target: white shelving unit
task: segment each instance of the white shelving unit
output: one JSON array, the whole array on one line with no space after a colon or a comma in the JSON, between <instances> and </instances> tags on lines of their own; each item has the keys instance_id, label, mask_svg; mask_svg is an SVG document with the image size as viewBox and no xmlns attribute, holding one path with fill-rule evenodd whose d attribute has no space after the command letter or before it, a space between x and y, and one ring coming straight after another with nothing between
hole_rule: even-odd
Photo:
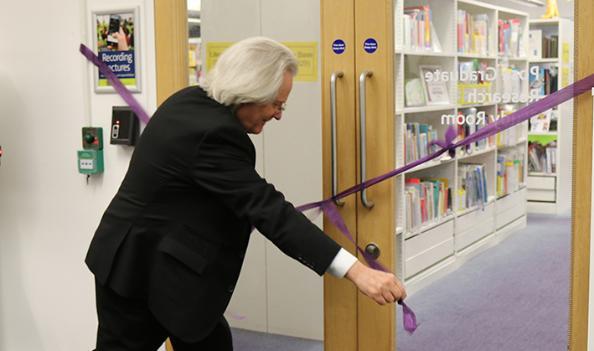
<instances>
[{"instance_id":1,"label":"white shelving unit","mask_svg":"<svg viewBox=\"0 0 594 351\"><path fill-rule=\"evenodd\" d=\"M455 261L462 251L467 252L476 245L525 224L527 190L525 184L507 194L497 194L497 156L512 150L521 155L524 183L527 177L527 151L528 123L517 125L510 139L498 143L499 138L492 138L491 143L479 148L475 146L464 152L459 150L454 158L447 157L421 165L396 178L396 206L398 227L396 245L397 258L396 273L406 281L423 279L439 269ZM489 115L497 115L503 110L504 104L489 101L472 105L458 105L458 80L446 82L451 104L407 107L405 101L405 81L419 76L418 65L438 65L446 72L458 72L458 63L478 59L499 72L500 66L513 64L519 71L528 73L528 33L529 19L526 13L471 0L425 0L422 5L429 5L433 14L432 19L435 32L439 40L441 51L415 50L405 47L403 21L404 7L419 6L419 2L411 0L396 0L395 13L395 61L396 111L395 115L396 165L401 168L406 162L404 135L407 123L416 122L431 125L437 132L438 138L442 138L448 126L441 123L441 116L463 112L472 107ZM448 178L451 191L451 210L447 215L422 224L410 231L406 224L405 185L406 179L413 178ZM457 196L459 167L464 164L483 164L487 181L488 202L481 206L459 210ZM489 35L486 45L488 49L487 53L458 52L457 37L457 16L459 8L473 15L487 14ZM520 19L519 55L509 57L499 56L498 43L498 20L513 19ZM504 85L502 81L493 81L490 92L502 92ZM523 99L528 97L528 81L521 83L520 93ZM523 105L516 104L517 109Z\"/></svg>"},{"instance_id":2,"label":"white shelving unit","mask_svg":"<svg viewBox=\"0 0 594 351\"><path fill-rule=\"evenodd\" d=\"M201 1L189 1L188 4L188 70L189 85L197 85L203 70L201 58L201 47L202 43L201 36L201 25L202 25L200 9Z\"/></svg>"},{"instance_id":3,"label":"white shelving unit","mask_svg":"<svg viewBox=\"0 0 594 351\"><path fill-rule=\"evenodd\" d=\"M571 162L572 156L573 104L570 100L555 108L558 112L558 117L556 130L547 132L529 132L529 141L539 141L543 143L556 141L556 171L548 173L544 172L528 172L528 212L553 213L569 213L571 206L571 185L568 180L572 177ZM541 52L540 56L536 55L529 58L529 67L550 67L558 71L556 88L560 89L573 82L573 65L572 61L573 53L573 22L568 19L530 20L530 30L539 30L542 37L558 36L557 47L554 57L543 57L545 53Z\"/></svg>"}]
</instances>

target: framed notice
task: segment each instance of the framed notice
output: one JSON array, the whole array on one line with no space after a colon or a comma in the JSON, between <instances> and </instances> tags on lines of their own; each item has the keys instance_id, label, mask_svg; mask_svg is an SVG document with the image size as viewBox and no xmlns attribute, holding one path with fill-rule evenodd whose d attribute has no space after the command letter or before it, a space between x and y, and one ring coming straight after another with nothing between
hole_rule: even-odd
<instances>
[{"instance_id":1,"label":"framed notice","mask_svg":"<svg viewBox=\"0 0 594 351\"><path fill-rule=\"evenodd\" d=\"M97 11L92 13L93 42L94 48L100 60L110 67L111 69L124 85L132 92L140 92L139 41L138 35L139 13L138 8ZM114 93L115 91L102 73L96 68L94 72L95 91L101 93Z\"/></svg>"},{"instance_id":2,"label":"framed notice","mask_svg":"<svg viewBox=\"0 0 594 351\"><path fill-rule=\"evenodd\" d=\"M419 67L421 79L425 93L427 105L432 105L451 104L447 86L448 83L440 73L443 71L440 65L420 65Z\"/></svg>"}]
</instances>

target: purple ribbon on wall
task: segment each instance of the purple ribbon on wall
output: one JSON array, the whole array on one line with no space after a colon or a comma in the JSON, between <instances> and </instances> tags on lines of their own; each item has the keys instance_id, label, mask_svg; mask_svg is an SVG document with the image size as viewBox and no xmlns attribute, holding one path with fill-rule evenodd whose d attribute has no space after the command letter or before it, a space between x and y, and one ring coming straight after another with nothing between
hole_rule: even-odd
<instances>
[{"instance_id":1,"label":"purple ribbon on wall","mask_svg":"<svg viewBox=\"0 0 594 351\"><path fill-rule=\"evenodd\" d=\"M142 122L146 124L149 120L149 116L132 94L122 83L115 74L93 51L83 44L80 44L79 50L90 62L97 66L99 70L107 79L111 84L114 89L129 106Z\"/></svg>"},{"instance_id":2,"label":"purple ribbon on wall","mask_svg":"<svg viewBox=\"0 0 594 351\"><path fill-rule=\"evenodd\" d=\"M355 245L357 250L364 258L370 267L387 272L392 272L358 246L347 227L333 201L346 197L436 158L448 151L452 157L456 148L467 145L495 134L520 123L539 113L546 111L583 93L590 90L594 87L594 73L536 102L530 104L502 118L457 142L453 143L456 136L456 130L451 125L446 131L444 140L432 142L442 148L433 153L406 165L353 186L339 193L333 197L319 201L302 205L296 208L302 212L316 208L320 208L331 222ZM149 119L148 115L134 97L105 63L100 60L89 48L81 43L80 52L104 74L115 90L133 110L141 121L148 123ZM398 301L403 309L403 324L406 331L412 334L417 328L416 314L402 301Z\"/></svg>"}]
</instances>

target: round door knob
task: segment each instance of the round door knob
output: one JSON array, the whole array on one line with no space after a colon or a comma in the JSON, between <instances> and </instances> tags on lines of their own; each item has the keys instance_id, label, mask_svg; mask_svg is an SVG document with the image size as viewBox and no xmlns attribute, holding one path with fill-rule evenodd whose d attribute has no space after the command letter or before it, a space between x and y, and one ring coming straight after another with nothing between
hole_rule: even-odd
<instances>
[{"instance_id":1,"label":"round door knob","mask_svg":"<svg viewBox=\"0 0 594 351\"><path fill-rule=\"evenodd\" d=\"M374 243L369 243L365 248L365 252L369 255L374 259L375 259L379 258L381 251L379 247Z\"/></svg>"}]
</instances>

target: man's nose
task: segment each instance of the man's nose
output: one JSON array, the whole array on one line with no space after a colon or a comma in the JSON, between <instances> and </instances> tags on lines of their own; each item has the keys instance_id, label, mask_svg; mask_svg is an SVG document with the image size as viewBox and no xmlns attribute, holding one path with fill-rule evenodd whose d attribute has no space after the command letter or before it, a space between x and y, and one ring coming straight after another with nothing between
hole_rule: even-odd
<instances>
[{"instance_id":1,"label":"man's nose","mask_svg":"<svg viewBox=\"0 0 594 351\"><path fill-rule=\"evenodd\" d=\"M274 115L272 116L277 120L281 120L282 116L282 111L280 112L278 112Z\"/></svg>"}]
</instances>

